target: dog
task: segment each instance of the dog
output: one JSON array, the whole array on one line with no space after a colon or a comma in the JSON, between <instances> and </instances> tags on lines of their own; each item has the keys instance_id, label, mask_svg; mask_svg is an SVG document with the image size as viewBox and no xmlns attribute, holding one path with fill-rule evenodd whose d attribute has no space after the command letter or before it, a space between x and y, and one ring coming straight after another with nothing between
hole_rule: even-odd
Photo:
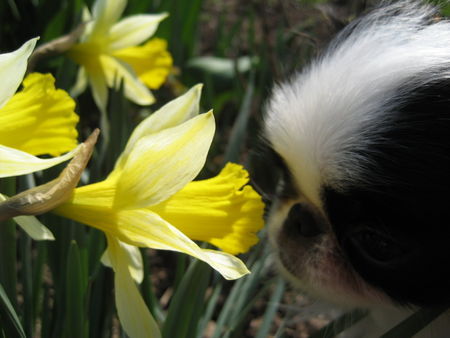
<instances>
[{"instance_id":1,"label":"dog","mask_svg":"<svg viewBox=\"0 0 450 338\"><path fill-rule=\"evenodd\" d=\"M268 218L269 237L276 254L279 268L292 285L317 298L348 308L370 308L370 315L342 335L352 337L377 337L419 309L447 308L450 304L450 26L450 21L440 17L438 8L418 1L404 0L396 2L383 2L371 12L352 22L338 34L320 56L307 67L274 88L266 106L263 127L263 138L275 154L275 161L282 173ZM450 337L450 314L446 311L415 336L420 337Z\"/></svg>"}]
</instances>

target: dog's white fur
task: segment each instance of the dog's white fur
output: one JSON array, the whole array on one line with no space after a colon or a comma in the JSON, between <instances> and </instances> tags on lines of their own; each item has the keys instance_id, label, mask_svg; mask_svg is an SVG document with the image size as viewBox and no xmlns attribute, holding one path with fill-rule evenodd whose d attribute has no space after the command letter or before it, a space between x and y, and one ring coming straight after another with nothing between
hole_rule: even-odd
<instances>
[{"instance_id":1,"label":"dog's white fur","mask_svg":"<svg viewBox=\"0 0 450 338\"><path fill-rule=\"evenodd\" d=\"M378 131L389 127L391 119L389 108L392 92L400 90L399 85L413 79L410 86L423 86L434 71L440 74L443 65L450 65L450 21L440 21L428 26L423 25L428 15L433 12L433 7L422 7L419 11L415 3L400 1L395 7L403 13L395 19L384 17L381 12L373 12L363 25L356 27L349 38L334 46L317 61L285 83L279 85L274 89L265 118L265 134L275 150L284 158L294 175L300 191L316 205L321 205L319 191L323 183L344 190L347 180L363 184L367 177L362 174L367 163L367 157L354 155L356 149L363 153L368 144L376 141ZM399 91L398 101L403 99ZM351 155L347 149L352 149Z\"/></svg>"}]
</instances>

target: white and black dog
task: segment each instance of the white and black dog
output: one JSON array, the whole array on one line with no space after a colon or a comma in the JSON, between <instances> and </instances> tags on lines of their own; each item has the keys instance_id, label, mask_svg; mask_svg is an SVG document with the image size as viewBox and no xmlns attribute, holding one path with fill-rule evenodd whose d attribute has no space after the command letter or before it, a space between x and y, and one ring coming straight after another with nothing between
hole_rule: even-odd
<instances>
[{"instance_id":1,"label":"white and black dog","mask_svg":"<svg viewBox=\"0 0 450 338\"><path fill-rule=\"evenodd\" d=\"M268 103L264 123L264 137L280 159L280 164L284 173L268 220L271 241L275 248L281 269L290 281L313 296L347 306L371 308L373 314L351 330L353 336L378 336L419 308L450 306L450 21L440 18L437 8L417 1L400 1L382 4L373 11L351 23L334 39L324 53L306 68L275 88ZM418 337L450 337L450 316L447 311L432 323Z\"/></svg>"}]
</instances>

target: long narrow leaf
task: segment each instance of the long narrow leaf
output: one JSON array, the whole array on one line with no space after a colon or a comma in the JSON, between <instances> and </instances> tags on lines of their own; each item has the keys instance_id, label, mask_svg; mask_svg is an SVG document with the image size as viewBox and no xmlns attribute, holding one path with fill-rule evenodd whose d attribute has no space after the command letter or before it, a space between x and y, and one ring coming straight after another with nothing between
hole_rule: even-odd
<instances>
[{"instance_id":1,"label":"long narrow leaf","mask_svg":"<svg viewBox=\"0 0 450 338\"><path fill-rule=\"evenodd\" d=\"M331 338L342 332L350 327L359 321L367 316L368 311L364 310L354 310L354 311L347 313L343 315L338 318L315 333L310 336L310 338Z\"/></svg>"},{"instance_id":2,"label":"long narrow leaf","mask_svg":"<svg viewBox=\"0 0 450 338\"><path fill-rule=\"evenodd\" d=\"M285 282L283 279L279 278L276 283L274 292L273 292L272 296L269 301L269 304L265 312L261 326L257 333L256 338L265 338L269 336L269 332L271 327L279 305L285 289Z\"/></svg>"},{"instance_id":3,"label":"long narrow leaf","mask_svg":"<svg viewBox=\"0 0 450 338\"><path fill-rule=\"evenodd\" d=\"M26 336L22 326L18 317L4 289L0 283L0 328L2 328L6 337L16 337L25 338Z\"/></svg>"},{"instance_id":4,"label":"long narrow leaf","mask_svg":"<svg viewBox=\"0 0 450 338\"><path fill-rule=\"evenodd\" d=\"M232 162L239 162L239 155L242 149L247 133L247 128L251 110L251 104L254 93L254 74L252 71L250 74L250 79L239 113L238 117L235 123L231 134L229 143L225 153L225 162L231 161Z\"/></svg>"},{"instance_id":5,"label":"long narrow leaf","mask_svg":"<svg viewBox=\"0 0 450 338\"><path fill-rule=\"evenodd\" d=\"M405 338L412 337L422 329L428 325L439 316L449 309L446 307L438 307L433 309L421 309L381 336L383 338Z\"/></svg>"},{"instance_id":6,"label":"long narrow leaf","mask_svg":"<svg viewBox=\"0 0 450 338\"><path fill-rule=\"evenodd\" d=\"M25 234L21 234L19 244L20 244L20 248L22 263L21 275L22 275L21 281L23 289L23 321L25 330L28 337L32 337L33 335L34 312L33 301L33 287L32 268L31 245L31 238Z\"/></svg>"},{"instance_id":7,"label":"long narrow leaf","mask_svg":"<svg viewBox=\"0 0 450 338\"><path fill-rule=\"evenodd\" d=\"M204 312L203 317L199 324L198 329L197 338L202 338L209 322L211 321L214 311L216 308L218 304L219 298L223 287L223 283L220 283L216 285L215 286L210 297L209 298L206 308Z\"/></svg>"},{"instance_id":8,"label":"long narrow leaf","mask_svg":"<svg viewBox=\"0 0 450 338\"><path fill-rule=\"evenodd\" d=\"M187 338L191 337L191 332L195 332L204 306L205 295L211 272L210 267L199 261L193 261L189 267L184 278L181 281L173 296L162 332L164 338L169 338L173 337L182 338Z\"/></svg>"},{"instance_id":9,"label":"long narrow leaf","mask_svg":"<svg viewBox=\"0 0 450 338\"><path fill-rule=\"evenodd\" d=\"M17 258L16 249L16 226L14 221L11 219L0 223L0 281L13 307L17 309L16 293L17 277L17 269L16 262ZM2 179L1 183L2 193L9 196L14 196L16 189L16 179L12 177Z\"/></svg>"},{"instance_id":10,"label":"long narrow leaf","mask_svg":"<svg viewBox=\"0 0 450 338\"><path fill-rule=\"evenodd\" d=\"M164 321L165 317L158 300L153 289L151 280L149 264L147 257L145 255L147 249L141 249L141 254L143 255L144 277L141 286L141 290L143 298L146 304L155 318L158 323Z\"/></svg>"},{"instance_id":11,"label":"long narrow leaf","mask_svg":"<svg viewBox=\"0 0 450 338\"><path fill-rule=\"evenodd\" d=\"M86 289L86 286L82 264L83 264L78 246L75 241L72 241L69 251L67 261L66 292L66 309L64 335L66 337L77 337L81 338L86 336L85 318L85 312L84 297Z\"/></svg>"}]
</instances>

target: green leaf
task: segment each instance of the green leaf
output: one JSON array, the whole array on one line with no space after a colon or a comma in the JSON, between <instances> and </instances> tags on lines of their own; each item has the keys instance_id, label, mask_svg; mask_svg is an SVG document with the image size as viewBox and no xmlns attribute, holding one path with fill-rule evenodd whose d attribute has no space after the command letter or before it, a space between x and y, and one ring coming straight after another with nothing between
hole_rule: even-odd
<instances>
[{"instance_id":1,"label":"green leaf","mask_svg":"<svg viewBox=\"0 0 450 338\"><path fill-rule=\"evenodd\" d=\"M86 280L85 271L88 271L83 266L80 250L76 242L72 241L70 245L67 261L66 280L66 286L65 290L66 296L65 308L66 312L65 316L64 337L77 337L81 338L86 336L85 303L85 296L87 284Z\"/></svg>"},{"instance_id":2,"label":"green leaf","mask_svg":"<svg viewBox=\"0 0 450 338\"><path fill-rule=\"evenodd\" d=\"M0 329L3 329L4 333L7 337L17 337L26 338L25 334L19 319L5 291L2 285L0 283Z\"/></svg>"},{"instance_id":3,"label":"green leaf","mask_svg":"<svg viewBox=\"0 0 450 338\"><path fill-rule=\"evenodd\" d=\"M162 336L166 338L170 338L174 337L181 338L190 338L197 329L200 318L203 311L205 300L205 295L210 277L211 273L211 268L203 262L194 260L190 265L184 277L181 281L172 298L164 326L163 325Z\"/></svg>"},{"instance_id":4,"label":"green leaf","mask_svg":"<svg viewBox=\"0 0 450 338\"><path fill-rule=\"evenodd\" d=\"M310 336L310 338L331 338L342 332L352 326L359 321L367 316L368 312L367 310L361 310L357 309L357 310L352 311L343 315L336 319L332 322Z\"/></svg>"},{"instance_id":5,"label":"green leaf","mask_svg":"<svg viewBox=\"0 0 450 338\"><path fill-rule=\"evenodd\" d=\"M32 319L35 320L43 304L42 300L44 291L42 287L42 283L44 275L44 265L47 259L47 250L45 242L37 242L36 245L36 257L34 263L32 267L32 284L31 288L33 293L32 294L32 311L35 317ZM41 322L42 325L42 319Z\"/></svg>"},{"instance_id":6,"label":"green leaf","mask_svg":"<svg viewBox=\"0 0 450 338\"><path fill-rule=\"evenodd\" d=\"M249 83L242 103L240 109L238 116L233 126L228 145L225 154L225 163L229 161L239 163L239 156L241 153L246 137L248 130L248 122L250 117L251 109L251 104L254 94L254 76L251 72Z\"/></svg>"},{"instance_id":7,"label":"green leaf","mask_svg":"<svg viewBox=\"0 0 450 338\"><path fill-rule=\"evenodd\" d=\"M285 282L282 278L278 278L277 283L276 281L275 289L269 301L269 305L266 310L263 319L261 326L258 331L256 338L265 338L269 336L269 332L271 327L279 305L284 292L285 286Z\"/></svg>"},{"instance_id":8,"label":"green leaf","mask_svg":"<svg viewBox=\"0 0 450 338\"><path fill-rule=\"evenodd\" d=\"M206 329L208 324L212 318L215 310L218 304L219 298L221 294L221 292L223 288L223 283L219 283L215 285L212 293L208 300L206 307L204 311L203 316L199 324L197 332L197 338L201 338L204 337L204 333Z\"/></svg>"},{"instance_id":9,"label":"green leaf","mask_svg":"<svg viewBox=\"0 0 450 338\"><path fill-rule=\"evenodd\" d=\"M447 307L439 307L432 309L421 309L381 336L383 338L408 338L413 336L428 325L439 316L449 309Z\"/></svg>"},{"instance_id":10,"label":"green leaf","mask_svg":"<svg viewBox=\"0 0 450 338\"><path fill-rule=\"evenodd\" d=\"M258 255L258 259L250 266L251 274L245 276L234 283L230 293L229 293L218 317L213 338L240 337L239 327L244 323L255 301L265 294L266 290L272 284L267 281L261 289L261 279L265 276L267 264L266 260L268 256L268 249L265 253ZM253 250L254 257L257 250Z\"/></svg>"},{"instance_id":11,"label":"green leaf","mask_svg":"<svg viewBox=\"0 0 450 338\"><path fill-rule=\"evenodd\" d=\"M11 219L0 223L0 281L13 307L17 309L16 295L17 275L17 269L16 262L17 258L16 249L16 223ZM2 193L9 196L15 195L16 187L16 179L13 177L8 177L1 180Z\"/></svg>"},{"instance_id":12,"label":"green leaf","mask_svg":"<svg viewBox=\"0 0 450 338\"><path fill-rule=\"evenodd\" d=\"M21 253L22 261L22 267L21 280L23 291L23 325L25 330L28 337L32 337L33 335L34 320L33 291L32 259L31 250L31 238L23 233L20 236L19 245Z\"/></svg>"},{"instance_id":13,"label":"green leaf","mask_svg":"<svg viewBox=\"0 0 450 338\"><path fill-rule=\"evenodd\" d=\"M143 298L146 304L157 322L162 322L165 317L160 305L159 301L152 287L151 274L147 254L146 256L147 250L141 248L141 253L143 257L144 277L141 286L141 290Z\"/></svg>"},{"instance_id":14,"label":"green leaf","mask_svg":"<svg viewBox=\"0 0 450 338\"><path fill-rule=\"evenodd\" d=\"M175 64L183 68L187 60L191 58L197 48L198 40L197 31L199 26L198 24L200 20L200 11L203 1L201 0L192 0L188 1L160 1L160 5L156 10L156 12L167 12L170 14L169 18L163 21L159 26L156 36L163 38L169 41L169 48L174 60Z\"/></svg>"},{"instance_id":15,"label":"green leaf","mask_svg":"<svg viewBox=\"0 0 450 338\"><path fill-rule=\"evenodd\" d=\"M232 59L224 58L213 56L202 56L191 59L186 66L194 71L198 71L211 74L214 76L222 78L230 81L234 79L239 73L245 73L251 70L253 64L257 63L257 59L249 56L243 56L236 59Z\"/></svg>"}]
</instances>

